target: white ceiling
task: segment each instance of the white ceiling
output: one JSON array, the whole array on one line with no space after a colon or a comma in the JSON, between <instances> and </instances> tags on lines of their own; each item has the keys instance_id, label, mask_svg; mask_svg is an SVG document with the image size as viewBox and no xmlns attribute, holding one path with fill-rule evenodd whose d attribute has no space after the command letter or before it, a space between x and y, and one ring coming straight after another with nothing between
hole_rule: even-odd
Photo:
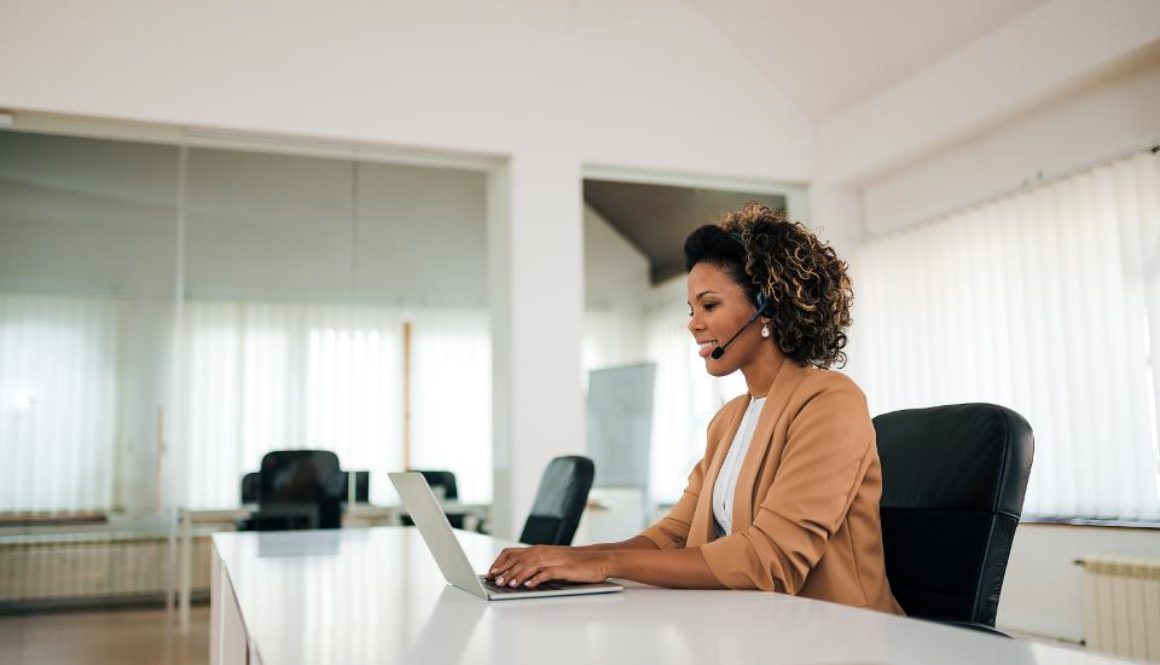
<instances>
[{"instance_id":1,"label":"white ceiling","mask_svg":"<svg viewBox=\"0 0 1160 665\"><path fill-rule=\"evenodd\" d=\"M860 102L957 51L972 42L1042 4L1047 0L811 0L689 0L691 4L779 89L813 119L820 120Z\"/></svg>"}]
</instances>

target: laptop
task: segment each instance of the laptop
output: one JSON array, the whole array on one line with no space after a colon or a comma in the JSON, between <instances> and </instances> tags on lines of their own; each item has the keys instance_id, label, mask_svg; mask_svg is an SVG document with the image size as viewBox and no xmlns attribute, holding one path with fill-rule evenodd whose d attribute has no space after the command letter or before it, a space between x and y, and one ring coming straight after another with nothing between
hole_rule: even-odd
<instances>
[{"instance_id":1,"label":"laptop","mask_svg":"<svg viewBox=\"0 0 1160 665\"><path fill-rule=\"evenodd\" d=\"M401 472L388 474L401 499L447 582L464 591L487 600L496 600L601 594L623 591L623 586L611 582L591 583L545 582L533 589L524 587L520 588L500 587L487 580L485 576L475 573L446 516L422 474L417 472Z\"/></svg>"}]
</instances>

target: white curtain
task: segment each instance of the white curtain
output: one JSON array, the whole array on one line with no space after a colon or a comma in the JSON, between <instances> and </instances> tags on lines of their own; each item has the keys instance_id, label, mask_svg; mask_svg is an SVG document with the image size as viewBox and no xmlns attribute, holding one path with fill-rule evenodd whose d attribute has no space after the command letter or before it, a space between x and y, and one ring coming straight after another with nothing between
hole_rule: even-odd
<instances>
[{"instance_id":1,"label":"white curtain","mask_svg":"<svg viewBox=\"0 0 1160 665\"><path fill-rule=\"evenodd\" d=\"M242 474L258 469L262 455L270 450L312 448L334 450L345 470L371 470L371 500L380 502L391 497L386 472L402 468L402 369L401 316L390 308L194 301L186 304L183 317L182 362L179 429L185 461L181 505L189 507L218 507L238 505Z\"/></svg>"},{"instance_id":2,"label":"white curtain","mask_svg":"<svg viewBox=\"0 0 1160 665\"><path fill-rule=\"evenodd\" d=\"M1157 194L1160 157L1149 152L1019 193L868 244L853 261L857 303L853 333L859 380L874 412L984 400L1010 407L1028 419L1036 434L1035 460L1024 510L1025 515L1117 519L1159 519L1154 352L1160 339L1160 201Z\"/></svg>"},{"instance_id":3,"label":"white curtain","mask_svg":"<svg viewBox=\"0 0 1160 665\"><path fill-rule=\"evenodd\" d=\"M114 474L118 434L120 343L129 303L115 298L74 297L0 294L0 461L0 512L102 511L114 508Z\"/></svg>"},{"instance_id":4,"label":"white curtain","mask_svg":"<svg viewBox=\"0 0 1160 665\"><path fill-rule=\"evenodd\" d=\"M492 451L491 348L487 310L419 309L412 313L412 389L411 468L450 470L456 475L460 501L486 504L492 500Z\"/></svg>"}]
</instances>

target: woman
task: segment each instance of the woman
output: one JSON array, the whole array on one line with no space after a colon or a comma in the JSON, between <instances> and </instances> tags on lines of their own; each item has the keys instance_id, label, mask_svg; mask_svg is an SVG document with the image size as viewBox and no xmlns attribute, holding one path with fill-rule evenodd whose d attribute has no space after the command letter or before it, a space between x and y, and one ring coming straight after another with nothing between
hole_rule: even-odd
<instances>
[{"instance_id":1,"label":"woman","mask_svg":"<svg viewBox=\"0 0 1160 665\"><path fill-rule=\"evenodd\" d=\"M728 402L709 423L707 452L693 470L682 497L665 518L628 541L579 547L505 548L487 574L498 585L534 587L547 580L596 582L612 576L666 587L757 589L792 594L901 614L885 575L879 511L881 475L874 434L863 393L848 377L824 368L843 362L852 293L844 262L805 227L754 202L725 216L719 224L698 227L685 242L690 329L711 376L724 376L740 369L747 383L748 393Z\"/></svg>"}]
</instances>

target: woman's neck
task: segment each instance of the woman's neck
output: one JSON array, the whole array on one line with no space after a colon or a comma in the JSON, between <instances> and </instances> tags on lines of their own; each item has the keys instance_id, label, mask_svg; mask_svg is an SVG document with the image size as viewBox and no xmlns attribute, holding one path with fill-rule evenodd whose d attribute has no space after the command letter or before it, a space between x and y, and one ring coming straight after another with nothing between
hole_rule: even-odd
<instances>
[{"instance_id":1,"label":"woman's neck","mask_svg":"<svg viewBox=\"0 0 1160 665\"><path fill-rule=\"evenodd\" d=\"M750 362L740 368L746 380L749 396L754 399L758 399L766 397L783 363L787 360L785 356L775 344L762 344L761 350Z\"/></svg>"}]
</instances>

